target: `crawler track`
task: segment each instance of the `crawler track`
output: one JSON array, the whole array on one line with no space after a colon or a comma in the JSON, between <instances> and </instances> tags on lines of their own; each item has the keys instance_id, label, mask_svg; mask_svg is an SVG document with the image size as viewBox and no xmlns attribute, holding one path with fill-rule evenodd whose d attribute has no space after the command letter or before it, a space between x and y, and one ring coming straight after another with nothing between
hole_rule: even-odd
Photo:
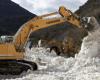
<instances>
[{"instance_id":1,"label":"crawler track","mask_svg":"<svg viewBox=\"0 0 100 80\"><path fill-rule=\"evenodd\" d=\"M37 70L37 64L33 62L22 60L17 60L19 61L15 60L0 60L0 74L6 75L9 74L14 75L18 75L22 73L23 71L27 71L29 69L35 71L33 70Z\"/></svg>"}]
</instances>

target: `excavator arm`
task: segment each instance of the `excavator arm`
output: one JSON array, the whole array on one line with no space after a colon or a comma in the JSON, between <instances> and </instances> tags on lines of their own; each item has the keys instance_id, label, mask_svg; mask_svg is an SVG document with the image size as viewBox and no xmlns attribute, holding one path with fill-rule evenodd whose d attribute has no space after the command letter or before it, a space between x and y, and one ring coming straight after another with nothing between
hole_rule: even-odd
<instances>
[{"instance_id":1,"label":"excavator arm","mask_svg":"<svg viewBox=\"0 0 100 80\"><path fill-rule=\"evenodd\" d=\"M73 13L69 10L67 9L63 6L62 5L59 9L59 14L63 17L65 17L66 21L80 28L83 28L82 24L83 26L82 22L82 18L81 20L80 18L77 14Z\"/></svg>"}]
</instances>

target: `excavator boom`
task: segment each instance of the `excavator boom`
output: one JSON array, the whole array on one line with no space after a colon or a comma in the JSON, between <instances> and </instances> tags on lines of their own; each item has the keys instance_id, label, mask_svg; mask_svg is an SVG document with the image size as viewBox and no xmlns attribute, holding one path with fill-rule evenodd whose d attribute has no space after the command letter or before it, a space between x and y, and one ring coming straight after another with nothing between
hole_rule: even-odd
<instances>
[{"instance_id":1,"label":"excavator boom","mask_svg":"<svg viewBox=\"0 0 100 80\"><path fill-rule=\"evenodd\" d=\"M13 42L17 49L18 50L23 50L23 46L25 46L25 45L30 34L30 33L40 29L46 28L53 25L58 24L65 22L69 22L70 24L74 25L79 28L83 28L81 24L81 22L79 18L69 10L62 6L59 8L59 12L55 12L48 14L40 16L38 16L29 21L23 25L21 27L16 34L14 38ZM55 15L59 14L62 16L60 17L55 17L51 19L46 18L48 17L57 16Z\"/></svg>"}]
</instances>

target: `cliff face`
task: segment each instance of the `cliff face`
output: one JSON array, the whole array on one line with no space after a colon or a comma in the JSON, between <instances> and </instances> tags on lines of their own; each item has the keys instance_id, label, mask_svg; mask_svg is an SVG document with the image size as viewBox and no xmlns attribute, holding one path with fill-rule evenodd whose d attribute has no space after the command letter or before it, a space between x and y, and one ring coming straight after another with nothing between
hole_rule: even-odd
<instances>
[{"instance_id":1,"label":"cliff face","mask_svg":"<svg viewBox=\"0 0 100 80\"><path fill-rule=\"evenodd\" d=\"M80 6L79 10L76 11L77 14L81 16L95 16L96 18L99 22L100 24L100 0L89 0L82 6Z\"/></svg>"},{"instance_id":2,"label":"cliff face","mask_svg":"<svg viewBox=\"0 0 100 80\"><path fill-rule=\"evenodd\" d=\"M9 0L0 0L0 35L11 35L15 34L15 33L19 28L19 27L27 21L34 17L35 15L20 7L20 6L13 2Z\"/></svg>"}]
</instances>

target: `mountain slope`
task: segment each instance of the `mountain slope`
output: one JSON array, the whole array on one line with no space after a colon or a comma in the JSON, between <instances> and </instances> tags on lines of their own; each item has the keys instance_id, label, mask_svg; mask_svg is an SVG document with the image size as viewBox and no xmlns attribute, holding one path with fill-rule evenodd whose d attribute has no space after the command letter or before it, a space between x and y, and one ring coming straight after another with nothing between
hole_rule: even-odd
<instances>
[{"instance_id":1,"label":"mountain slope","mask_svg":"<svg viewBox=\"0 0 100 80\"><path fill-rule=\"evenodd\" d=\"M27 21L34 17L35 15L29 12L21 7L15 3L9 0L0 0L0 35L13 35L19 28L19 27Z\"/></svg>"},{"instance_id":2,"label":"mountain slope","mask_svg":"<svg viewBox=\"0 0 100 80\"><path fill-rule=\"evenodd\" d=\"M78 14L78 15L83 17L84 16L95 16L99 22L100 24L100 0L88 0L84 5L79 8L80 9L75 12Z\"/></svg>"}]
</instances>

